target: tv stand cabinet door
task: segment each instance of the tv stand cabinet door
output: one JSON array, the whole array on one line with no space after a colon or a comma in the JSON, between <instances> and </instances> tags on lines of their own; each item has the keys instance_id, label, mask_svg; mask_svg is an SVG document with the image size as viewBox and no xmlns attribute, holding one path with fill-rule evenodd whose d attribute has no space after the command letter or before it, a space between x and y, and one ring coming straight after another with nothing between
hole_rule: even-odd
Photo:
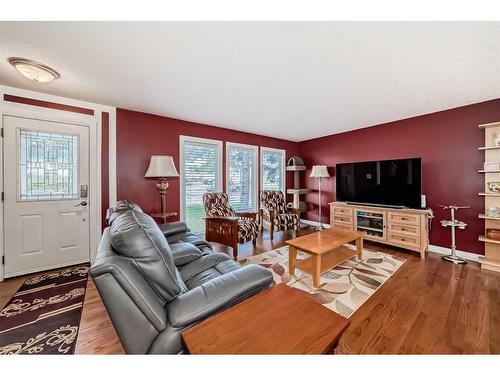
<instances>
[{"instance_id":1,"label":"tv stand cabinet door","mask_svg":"<svg viewBox=\"0 0 500 375\"><path fill-rule=\"evenodd\" d=\"M364 233L364 239L371 240L381 242L387 242L387 213L384 211L376 209L373 210L365 208L360 209L354 209L354 226L355 230L359 231ZM372 235L366 233L368 227L358 227L358 212L364 212L377 214L382 216L382 229L375 228L371 230L375 231L373 232L378 232L382 234L382 236Z\"/></svg>"}]
</instances>

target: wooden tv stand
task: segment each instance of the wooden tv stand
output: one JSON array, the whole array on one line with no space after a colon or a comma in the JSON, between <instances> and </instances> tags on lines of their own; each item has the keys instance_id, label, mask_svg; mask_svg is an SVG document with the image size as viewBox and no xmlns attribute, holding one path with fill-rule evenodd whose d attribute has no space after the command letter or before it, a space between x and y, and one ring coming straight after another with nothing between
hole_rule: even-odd
<instances>
[{"instance_id":1,"label":"wooden tv stand","mask_svg":"<svg viewBox=\"0 0 500 375\"><path fill-rule=\"evenodd\" d=\"M399 209L349 204L342 202L332 202L330 205L330 223L333 228L356 230L364 233L364 238L368 240L391 245L419 252L422 259L425 259L425 254L428 248L429 241L428 222L428 218L429 212L424 209Z\"/></svg>"}]
</instances>

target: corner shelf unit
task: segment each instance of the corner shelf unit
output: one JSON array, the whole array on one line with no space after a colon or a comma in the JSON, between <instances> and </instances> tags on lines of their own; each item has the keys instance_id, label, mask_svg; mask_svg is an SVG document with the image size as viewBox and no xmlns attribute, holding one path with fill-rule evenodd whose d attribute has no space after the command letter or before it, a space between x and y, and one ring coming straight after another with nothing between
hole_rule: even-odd
<instances>
[{"instance_id":1,"label":"corner shelf unit","mask_svg":"<svg viewBox=\"0 0 500 375\"><path fill-rule=\"evenodd\" d=\"M484 192L480 192L479 196L484 197L484 202L485 214L480 214L478 218L484 220L485 226L485 233L487 228L493 228L500 229L500 218L495 217L491 217L486 214L491 207L500 207L500 193L492 192L488 192L488 182L500 181L500 170L494 170L492 171L483 169L478 171L484 178ZM500 122L494 122L477 126L485 131L485 141L484 146L478 148L478 150L484 152L484 159L485 163L500 162L500 146L496 146L494 140L500 137ZM500 241L498 241L487 238L486 234L479 236L478 240L484 243L485 249L485 255L478 258L482 268L498 272L500 272Z\"/></svg>"}]
</instances>

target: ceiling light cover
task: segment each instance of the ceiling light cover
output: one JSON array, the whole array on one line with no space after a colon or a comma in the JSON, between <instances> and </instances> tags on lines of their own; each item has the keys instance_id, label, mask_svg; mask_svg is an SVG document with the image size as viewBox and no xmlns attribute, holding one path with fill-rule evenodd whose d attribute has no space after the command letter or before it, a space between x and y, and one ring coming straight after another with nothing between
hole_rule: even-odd
<instances>
[{"instance_id":1,"label":"ceiling light cover","mask_svg":"<svg viewBox=\"0 0 500 375\"><path fill-rule=\"evenodd\" d=\"M26 78L36 82L47 83L59 78L60 78L60 74L53 69L45 65L35 61L27 59L16 57L10 57L8 60L11 65L22 75Z\"/></svg>"}]
</instances>

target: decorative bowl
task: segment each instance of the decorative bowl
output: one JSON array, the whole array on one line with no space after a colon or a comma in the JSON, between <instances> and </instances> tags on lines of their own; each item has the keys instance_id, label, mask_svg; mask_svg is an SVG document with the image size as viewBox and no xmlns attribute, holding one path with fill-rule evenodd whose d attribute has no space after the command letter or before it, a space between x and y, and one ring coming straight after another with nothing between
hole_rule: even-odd
<instances>
[{"instance_id":1,"label":"decorative bowl","mask_svg":"<svg viewBox=\"0 0 500 375\"><path fill-rule=\"evenodd\" d=\"M499 229L490 228L486 229L486 237L490 239L500 241L500 229Z\"/></svg>"}]
</instances>

